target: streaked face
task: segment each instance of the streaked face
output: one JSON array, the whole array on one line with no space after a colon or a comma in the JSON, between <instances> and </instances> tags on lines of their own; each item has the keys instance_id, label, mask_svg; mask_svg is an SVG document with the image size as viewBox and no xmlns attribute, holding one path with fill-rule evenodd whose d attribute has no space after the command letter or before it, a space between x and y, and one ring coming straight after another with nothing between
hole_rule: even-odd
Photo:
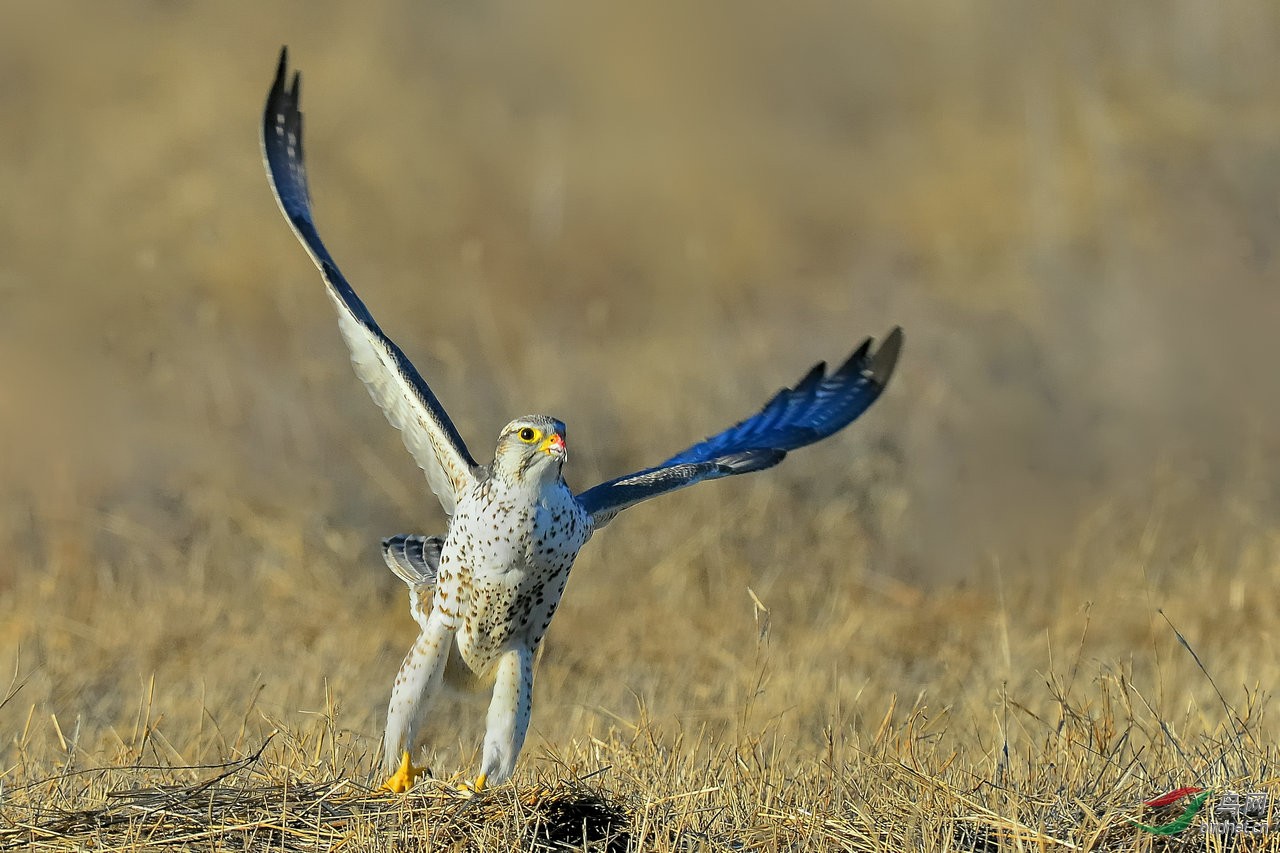
<instances>
[{"instance_id":1,"label":"streaked face","mask_svg":"<svg viewBox=\"0 0 1280 853\"><path fill-rule=\"evenodd\" d=\"M495 473L519 479L531 477L558 476L567 455L565 436L566 430L564 423L548 416L537 415L516 419L506 426L500 434L494 464Z\"/></svg>"}]
</instances>

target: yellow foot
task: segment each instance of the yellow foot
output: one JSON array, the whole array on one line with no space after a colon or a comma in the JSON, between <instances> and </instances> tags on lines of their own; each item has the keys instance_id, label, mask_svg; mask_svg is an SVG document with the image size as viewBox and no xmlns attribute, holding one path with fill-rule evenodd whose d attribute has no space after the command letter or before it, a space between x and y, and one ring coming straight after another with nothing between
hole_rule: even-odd
<instances>
[{"instance_id":1,"label":"yellow foot","mask_svg":"<svg viewBox=\"0 0 1280 853\"><path fill-rule=\"evenodd\" d=\"M472 797L484 791L487 786L487 774L481 773L470 783L461 783L457 788L457 792L467 797Z\"/></svg>"},{"instance_id":2,"label":"yellow foot","mask_svg":"<svg viewBox=\"0 0 1280 853\"><path fill-rule=\"evenodd\" d=\"M404 793L411 789L416 779L425 772L426 768L415 767L411 762L410 754L407 750L403 755L401 763L398 769L378 790L383 791L388 791L392 793Z\"/></svg>"}]
</instances>

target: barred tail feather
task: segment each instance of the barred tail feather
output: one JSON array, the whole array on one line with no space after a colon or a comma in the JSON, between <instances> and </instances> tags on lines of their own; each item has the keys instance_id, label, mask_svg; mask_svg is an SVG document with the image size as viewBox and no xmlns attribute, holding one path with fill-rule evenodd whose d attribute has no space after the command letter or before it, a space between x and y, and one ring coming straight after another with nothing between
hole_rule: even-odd
<instances>
[{"instance_id":1,"label":"barred tail feather","mask_svg":"<svg viewBox=\"0 0 1280 853\"><path fill-rule=\"evenodd\" d=\"M421 585L433 586L436 580L443 541L443 537L402 534L386 538L382 542L384 559L391 571L412 588Z\"/></svg>"}]
</instances>

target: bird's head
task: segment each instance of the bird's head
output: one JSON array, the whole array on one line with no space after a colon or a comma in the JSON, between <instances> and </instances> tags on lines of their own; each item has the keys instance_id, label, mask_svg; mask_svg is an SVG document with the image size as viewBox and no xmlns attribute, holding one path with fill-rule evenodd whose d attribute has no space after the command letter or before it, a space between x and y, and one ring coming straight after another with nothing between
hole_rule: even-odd
<instances>
[{"instance_id":1,"label":"bird's head","mask_svg":"<svg viewBox=\"0 0 1280 853\"><path fill-rule=\"evenodd\" d=\"M558 478L567 457L565 438L566 428L563 422L545 415L534 415L519 418L506 425L500 433L493 465L494 475L516 482L536 482Z\"/></svg>"}]
</instances>

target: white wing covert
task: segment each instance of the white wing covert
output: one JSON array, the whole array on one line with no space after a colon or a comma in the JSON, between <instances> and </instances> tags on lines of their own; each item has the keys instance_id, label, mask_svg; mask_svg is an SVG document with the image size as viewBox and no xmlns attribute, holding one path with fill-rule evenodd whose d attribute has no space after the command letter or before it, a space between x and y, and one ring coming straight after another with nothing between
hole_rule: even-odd
<instances>
[{"instance_id":1,"label":"white wing covert","mask_svg":"<svg viewBox=\"0 0 1280 853\"><path fill-rule=\"evenodd\" d=\"M447 513L452 514L459 494L475 484L479 468L438 399L397 345L382 330L340 271L320 238L314 223L303 154L302 115L299 109L300 79L296 72L287 87L287 51L282 49L277 74L265 106L262 130L263 155L277 202L296 235L320 271L338 312L340 332L348 347L356 373L392 425L400 431L403 441Z\"/></svg>"}]
</instances>

